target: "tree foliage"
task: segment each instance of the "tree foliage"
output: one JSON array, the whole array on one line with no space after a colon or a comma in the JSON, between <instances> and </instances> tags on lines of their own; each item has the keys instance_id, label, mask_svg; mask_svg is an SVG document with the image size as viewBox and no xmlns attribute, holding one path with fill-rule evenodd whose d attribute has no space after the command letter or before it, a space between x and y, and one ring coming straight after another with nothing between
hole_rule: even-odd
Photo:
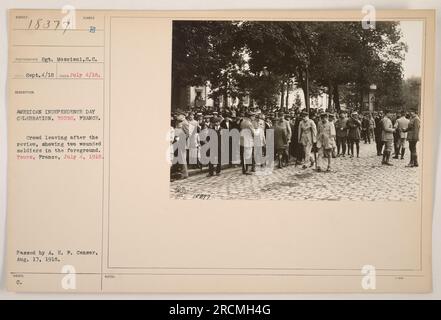
<instances>
[{"instance_id":1,"label":"tree foliage","mask_svg":"<svg viewBox=\"0 0 441 320\"><path fill-rule=\"evenodd\" d=\"M419 110L421 105L421 77L412 77L408 79L402 81L402 93L404 110L409 110L414 109Z\"/></svg>"},{"instance_id":2,"label":"tree foliage","mask_svg":"<svg viewBox=\"0 0 441 320\"><path fill-rule=\"evenodd\" d=\"M377 22L375 29L363 29L360 22L245 21L175 21L173 27L173 66L172 75L173 87L192 85L210 85L214 99L219 96L241 97L248 94L258 104L274 104L278 94L293 84L303 90L306 102L311 96L326 92L333 97L334 103L338 109L341 102L361 105L363 97L372 83L377 84L378 105L386 107L395 106L403 103L402 92L402 63L407 47L401 40L399 24L395 22Z\"/></svg>"}]
</instances>

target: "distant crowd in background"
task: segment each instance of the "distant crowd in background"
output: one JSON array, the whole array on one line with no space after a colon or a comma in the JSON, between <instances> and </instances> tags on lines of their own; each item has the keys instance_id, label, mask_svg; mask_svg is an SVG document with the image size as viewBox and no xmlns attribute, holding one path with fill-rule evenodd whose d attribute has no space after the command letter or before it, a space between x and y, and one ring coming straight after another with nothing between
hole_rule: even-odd
<instances>
[{"instance_id":1,"label":"distant crowd in background","mask_svg":"<svg viewBox=\"0 0 441 320\"><path fill-rule=\"evenodd\" d=\"M237 143L232 139L227 139L229 145L226 149L218 148L216 156L212 157L208 164L208 176L220 175L224 166L242 166L242 174L249 175L256 171L256 167L265 167L269 163L258 161L255 156L257 150L263 155L268 154L267 141L268 129L272 129L274 142L273 147L274 163L279 169L292 164L303 168L314 167L316 171L332 171L332 158L345 157L360 158L360 143L375 143L377 155L382 157L381 165L392 166L391 158L404 160L407 147L410 152L410 160L406 167L418 167L417 143L419 139L420 121L417 110L411 110L396 112L389 110L360 113L356 111L326 112L320 109L311 109L310 112L293 108L289 112L279 109L253 108L241 107L217 111L201 108L188 111L178 110L172 114L170 142L171 146L180 138L185 139L186 152L180 153L172 147L171 158L175 160L171 168L171 179L184 179L188 177L188 169L202 169L201 156L201 146L208 142L210 134L204 134L208 130L214 130L221 142L221 134L235 129L240 133L239 148L234 148L233 143ZM221 163L221 150L229 150L227 163Z\"/></svg>"}]
</instances>

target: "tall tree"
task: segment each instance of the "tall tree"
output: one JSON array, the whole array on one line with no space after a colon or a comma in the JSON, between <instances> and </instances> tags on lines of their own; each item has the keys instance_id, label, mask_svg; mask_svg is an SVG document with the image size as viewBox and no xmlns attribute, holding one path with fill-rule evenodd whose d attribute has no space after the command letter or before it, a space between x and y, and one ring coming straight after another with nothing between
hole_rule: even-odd
<instances>
[{"instance_id":1,"label":"tall tree","mask_svg":"<svg viewBox=\"0 0 441 320\"><path fill-rule=\"evenodd\" d=\"M403 109L406 110L416 109L419 110L421 102L420 103L421 95L421 77L412 77L402 81L402 87Z\"/></svg>"},{"instance_id":2,"label":"tall tree","mask_svg":"<svg viewBox=\"0 0 441 320\"><path fill-rule=\"evenodd\" d=\"M237 23L229 21L173 21L173 28L172 59L172 105L178 101L179 89L186 86L206 85L211 84L213 91L213 98L220 96L224 96L224 100L230 93L234 92L234 79L239 67L243 64L241 52L241 44L237 45L235 36L238 29Z\"/></svg>"},{"instance_id":3,"label":"tall tree","mask_svg":"<svg viewBox=\"0 0 441 320\"><path fill-rule=\"evenodd\" d=\"M401 42L399 24L395 22L378 21L375 29L363 29L360 22L247 21L243 22L225 21L175 21L173 31L173 70L172 74L173 88L188 85L211 85L213 98L224 97L223 101L228 101L228 97L241 97L248 94L259 103L273 103L276 96L280 96L280 106L285 106L287 101L284 97L287 79L294 79L295 85L303 90L305 103L309 110L309 98L326 91L332 98L334 105L338 111L342 99L354 105L354 97L358 97L358 106L362 106L364 95L368 92L370 84L377 83L378 104L392 106L400 104L400 92L402 77L402 63L406 46Z\"/></svg>"}]
</instances>

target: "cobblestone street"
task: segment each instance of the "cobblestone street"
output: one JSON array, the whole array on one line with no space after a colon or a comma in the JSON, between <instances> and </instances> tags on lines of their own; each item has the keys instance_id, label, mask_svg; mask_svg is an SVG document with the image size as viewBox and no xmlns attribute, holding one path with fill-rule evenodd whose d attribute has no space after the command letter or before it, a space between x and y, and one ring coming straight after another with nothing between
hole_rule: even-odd
<instances>
[{"instance_id":1,"label":"cobblestone street","mask_svg":"<svg viewBox=\"0 0 441 320\"><path fill-rule=\"evenodd\" d=\"M178 199L206 199L279 200L328 200L389 201L416 201L419 189L419 168L405 168L405 166L409 161L409 149L406 150L406 155L404 160L391 159L394 166L387 166L381 165L382 157L376 155L375 143L367 144L360 142L360 158L341 157L332 159L332 172L317 172L311 168L303 169L299 166L290 165L282 169L275 169L271 172L257 172L251 175L242 175L240 167L223 170L220 176L207 177L206 174L198 174L187 179L171 182L171 198Z\"/></svg>"}]
</instances>

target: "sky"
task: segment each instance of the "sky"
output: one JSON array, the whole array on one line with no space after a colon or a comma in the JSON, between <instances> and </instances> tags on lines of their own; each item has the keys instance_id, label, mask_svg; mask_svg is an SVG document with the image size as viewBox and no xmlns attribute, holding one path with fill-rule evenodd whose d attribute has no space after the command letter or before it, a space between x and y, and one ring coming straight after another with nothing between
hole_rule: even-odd
<instances>
[{"instance_id":1,"label":"sky","mask_svg":"<svg viewBox=\"0 0 441 320\"><path fill-rule=\"evenodd\" d=\"M408 46L408 51L405 55L405 60L403 64L404 79L414 76L420 77L422 73L422 59L423 25L423 21L400 21L400 24L402 32L402 39Z\"/></svg>"}]
</instances>

